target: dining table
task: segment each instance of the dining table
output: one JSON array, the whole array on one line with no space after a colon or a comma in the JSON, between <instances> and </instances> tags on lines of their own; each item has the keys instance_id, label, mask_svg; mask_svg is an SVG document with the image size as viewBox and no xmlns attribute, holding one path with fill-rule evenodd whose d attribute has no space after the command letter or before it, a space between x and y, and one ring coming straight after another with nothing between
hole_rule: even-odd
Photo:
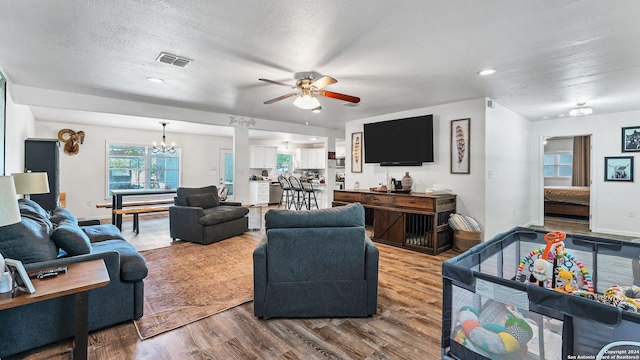
<instances>
[{"instance_id":1,"label":"dining table","mask_svg":"<svg viewBox=\"0 0 640 360\"><path fill-rule=\"evenodd\" d=\"M126 196L141 196L150 195L173 194L177 193L175 189L121 189L117 190L111 190L112 198L112 210L123 209L123 198ZM112 224L116 226L120 229L122 228L122 214L117 214L112 211Z\"/></svg>"}]
</instances>

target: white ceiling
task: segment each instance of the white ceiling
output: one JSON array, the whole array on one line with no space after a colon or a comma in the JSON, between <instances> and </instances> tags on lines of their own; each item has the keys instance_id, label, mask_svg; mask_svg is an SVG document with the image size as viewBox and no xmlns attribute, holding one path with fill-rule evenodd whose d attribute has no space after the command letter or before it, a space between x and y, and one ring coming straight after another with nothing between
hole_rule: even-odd
<instances>
[{"instance_id":1,"label":"white ceiling","mask_svg":"<svg viewBox=\"0 0 640 360\"><path fill-rule=\"evenodd\" d=\"M494 0L410 1L357 0L345 1L222 1L192 0L170 1L149 0L71 1L7 0L0 2L0 64L14 84L256 118L342 129L345 121L486 96L532 120L566 114L582 100L598 114L640 109L640 47L636 45L640 35L640 1ZM287 88L258 81L259 77L294 84L296 75L307 71L332 76L339 81L325 89L362 98L357 107L346 107L342 101L320 97L323 113L317 114L292 106L292 97L267 106L263 102L291 91ZM195 60L189 67L181 68L155 61L161 50ZM69 121L68 113L40 107L33 113L44 120ZM499 72L486 78L477 75L478 70L495 67ZM148 82L145 77L164 78L162 85ZM127 121L116 117L98 122ZM90 121L86 114L77 121Z\"/></svg>"}]
</instances>

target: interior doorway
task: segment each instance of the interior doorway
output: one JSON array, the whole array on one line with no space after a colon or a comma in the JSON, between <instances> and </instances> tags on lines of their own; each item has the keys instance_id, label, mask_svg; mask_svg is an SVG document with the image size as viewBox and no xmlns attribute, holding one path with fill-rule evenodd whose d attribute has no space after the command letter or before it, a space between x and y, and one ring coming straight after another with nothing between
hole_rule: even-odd
<instances>
[{"instance_id":1,"label":"interior doorway","mask_svg":"<svg viewBox=\"0 0 640 360\"><path fill-rule=\"evenodd\" d=\"M233 151L230 149L220 149L219 167L220 171L219 188L225 187L229 189L228 195L227 199L232 200L234 197L234 192L233 188L234 180L234 166Z\"/></svg>"},{"instance_id":2,"label":"interior doorway","mask_svg":"<svg viewBox=\"0 0 640 360\"><path fill-rule=\"evenodd\" d=\"M591 200L593 196L593 176L592 135L551 136L544 138L542 163L543 185L542 191L544 208L543 213L545 227L549 226L565 225L578 231L589 232L592 225L592 215Z\"/></svg>"}]
</instances>

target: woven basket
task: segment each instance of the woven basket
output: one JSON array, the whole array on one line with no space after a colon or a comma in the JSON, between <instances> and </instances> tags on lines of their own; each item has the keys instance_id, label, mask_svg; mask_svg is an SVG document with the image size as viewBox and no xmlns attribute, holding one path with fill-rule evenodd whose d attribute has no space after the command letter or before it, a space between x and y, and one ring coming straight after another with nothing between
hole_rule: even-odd
<instances>
[{"instance_id":1,"label":"woven basket","mask_svg":"<svg viewBox=\"0 0 640 360\"><path fill-rule=\"evenodd\" d=\"M453 250L461 253L466 251L481 242L481 232L472 232L460 230L454 230L453 245Z\"/></svg>"}]
</instances>

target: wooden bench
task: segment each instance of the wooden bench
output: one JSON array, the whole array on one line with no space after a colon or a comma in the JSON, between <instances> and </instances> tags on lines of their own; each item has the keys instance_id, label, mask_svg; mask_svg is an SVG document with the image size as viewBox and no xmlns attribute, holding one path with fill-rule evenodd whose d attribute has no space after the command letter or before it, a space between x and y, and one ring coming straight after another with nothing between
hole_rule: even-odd
<instances>
[{"instance_id":1,"label":"wooden bench","mask_svg":"<svg viewBox=\"0 0 640 360\"><path fill-rule=\"evenodd\" d=\"M164 212L169 210L169 207L149 207L143 208L140 207L136 208L119 209L113 210L114 213L120 215L133 214L133 230L137 235L139 232L139 214L144 213Z\"/></svg>"},{"instance_id":2,"label":"wooden bench","mask_svg":"<svg viewBox=\"0 0 640 360\"><path fill-rule=\"evenodd\" d=\"M157 200L150 200L130 202L125 202L121 205L124 207L141 206L158 205L169 204L174 204L174 200L172 199L161 199ZM96 208L112 208L112 203L99 203L101 204L96 204Z\"/></svg>"}]
</instances>

